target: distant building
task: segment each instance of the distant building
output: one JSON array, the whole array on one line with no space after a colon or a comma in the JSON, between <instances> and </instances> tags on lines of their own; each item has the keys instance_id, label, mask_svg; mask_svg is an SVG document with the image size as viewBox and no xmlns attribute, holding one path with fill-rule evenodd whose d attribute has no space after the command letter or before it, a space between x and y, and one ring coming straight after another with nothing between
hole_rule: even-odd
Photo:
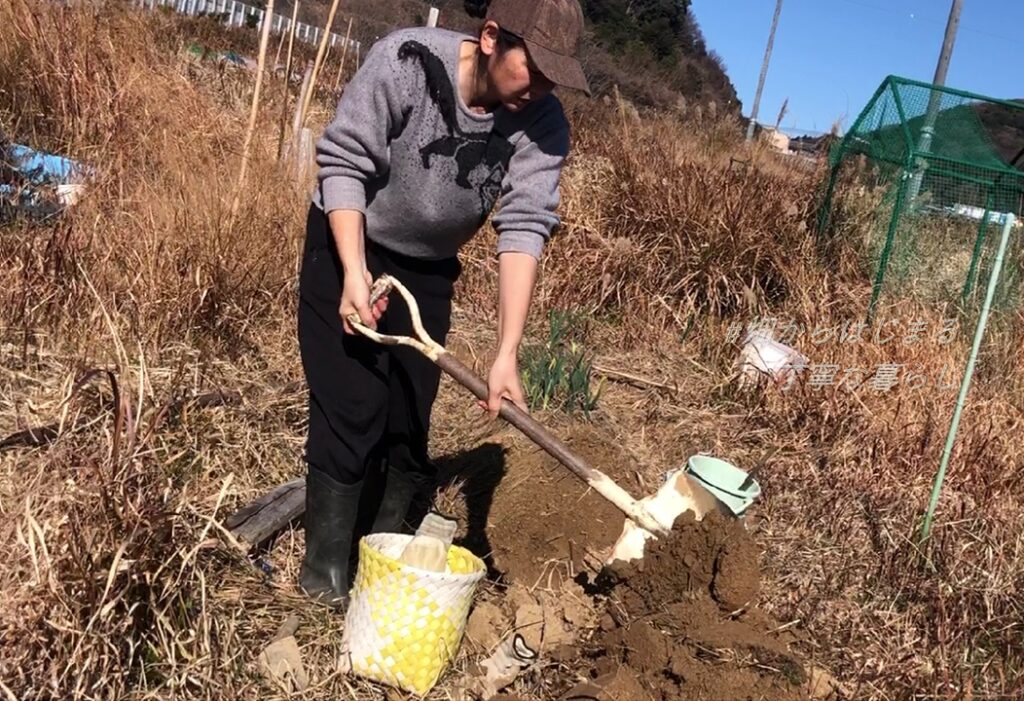
<instances>
[{"instance_id":1,"label":"distant building","mask_svg":"<svg viewBox=\"0 0 1024 701\"><path fill-rule=\"evenodd\" d=\"M772 127L762 127L760 134L760 138L773 148L782 153L788 153L790 148L790 137L784 133Z\"/></svg>"},{"instance_id":2,"label":"distant building","mask_svg":"<svg viewBox=\"0 0 1024 701\"><path fill-rule=\"evenodd\" d=\"M830 133L816 136L810 135L799 136L791 139L790 144L791 153L812 157L827 155L828 151L837 138L836 135Z\"/></svg>"}]
</instances>

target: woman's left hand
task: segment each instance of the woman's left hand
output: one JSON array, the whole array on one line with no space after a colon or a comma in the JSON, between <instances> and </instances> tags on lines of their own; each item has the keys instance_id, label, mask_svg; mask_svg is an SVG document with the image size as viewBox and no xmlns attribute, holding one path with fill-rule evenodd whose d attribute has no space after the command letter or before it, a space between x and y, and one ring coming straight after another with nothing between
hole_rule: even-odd
<instances>
[{"instance_id":1,"label":"woman's left hand","mask_svg":"<svg viewBox=\"0 0 1024 701\"><path fill-rule=\"evenodd\" d=\"M503 398L507 398L526 412L525 398L518 370L517 358L515 354L500 354L491 367L488 377L488 384L489 396L487 402L479 401L478 405L490 414L491 418L497 418Z\"/></svg>"}]
</instances>

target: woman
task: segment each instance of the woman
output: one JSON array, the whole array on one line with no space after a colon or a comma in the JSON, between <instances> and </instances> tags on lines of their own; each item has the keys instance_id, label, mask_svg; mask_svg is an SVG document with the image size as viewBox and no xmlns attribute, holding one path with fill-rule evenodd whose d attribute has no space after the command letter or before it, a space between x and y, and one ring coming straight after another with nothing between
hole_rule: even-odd
<instances>
[{"instance_id":1,"label":"woman","mask_svg":"<svg viewBox=\"0 0 1024 701\"><path fill-rule=\"evenodd\" d=\"M456 252L480 229L496 203L499 265L498 350L488 376L489 398L484 407L495 416L503 399L524 403L516 362L540 255L555 225L560 173L569 148L569 128L558 99L550 93L556 85L589 91L576 54L584 20L577 0L496 0L465 3L468 13L485 20L477 38L440 29L404 29L379 40L345 90L336 115L317 144L318 184L308 216L306 245L300 283L299 341L310 396L307 446L306 552L299 583L308 594L334 606L344 606L349 586L349 566L364 480L383 468L385 485L371 532L398 531L415 494L435 487L436 473L427 456L428 421L441 377L436 365L409 348L382 348L353 332L346 318L355 313L366 325L394 335L411 333L406 309L384 315L387 302L369 305L369 283L385 272L402 281L418 300L427 332L442 345L449 329L453 286L461 271Z\"/></svg>"}]
</instances>

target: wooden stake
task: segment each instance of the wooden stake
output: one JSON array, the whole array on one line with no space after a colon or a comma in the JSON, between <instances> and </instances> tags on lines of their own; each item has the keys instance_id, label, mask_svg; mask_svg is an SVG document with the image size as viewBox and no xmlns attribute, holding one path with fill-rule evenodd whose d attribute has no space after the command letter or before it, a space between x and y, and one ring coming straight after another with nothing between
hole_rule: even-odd
<instances>
[{"instance_id":1,"label":"wooden stake","mask_svg":"<svg viewBox=\"0 0 1024 701\"><path fill-rule=\"evenodd\" d=\"M269 39L269 30L271 22L265 21L262 27L258 59L256 80L247 129L242 151L242 158L235 195L231 210L231 218L233 222L239 208L241 193L248 167L249 159L249 153L256 126L260 98L266 61L267 48ZM274 0L268 0L265 16L272 15L273 11Z\"/></svg>"},{"instance_id":2,"label":"wooden stake","mask_svg":"<svg viewBox=\"0 0 1024 701\"><path fill-rule=\"evenodd\" d=\"M333 88L336 93L340 87L340 82L342 77L348 51L349 44L353 22L353 18L349 18L348 24L338 71Z\"/></svg>"},{"instance_id":3,"label":"wooden stake","mask_svg":"<svg viewBox=\"0 0 1024 701\"><path fill-rule=\"evenodd\" d=\"M282 30L280 33L279 43L276 51L274 63L273 68L276 72L276 68L279 64L285 38L285 33L282 26Z\"/></svg>"},{"instance_id":4,"label":"wooden stake","mask_svg":"<svg viewBox=\"0 0 1024 701\"><path fill-rule=\"evenodd\" d=\"M305 95L309 87L312 74L312 63L307 63L298 99L296 103L295 111L293 119L293 126L290 143L290 151L291 157L294 161L294 155L297 151L301 132L301 127L302 109L303 101L302 96Z\"/></svg>"},{"instance_id":5,"label":"wooden stake","mask_svg":"<svg viewBox=\"0 0 1024 701\"><path fill-rule=\"evenodd\" d=\"M277 158L279 162L282 157L282 154L290 93L289 89L291 76L293 51L294 41L296 29L296 23L299 7L299 0L294 0L293 10L289 29L288 52L286 60L284 87L285 88L282 103L282 108L279 123L279 135L277 149Z\"/></svg>"},{"instance_id":6,"label":"wooden stake","mask_svg":"<svg viewBox=\"0 0 1024 701\"><path fill-rule=\"evenodd\" d=\"M333 25L334 19L340 0L333 0L326 23L322 37L313 66L313 70L311 80L303 101L300 119L300 128L304 125L306 116L314 93L315 93L316 85L323 62Z\"/></svg>"}]
</instances>

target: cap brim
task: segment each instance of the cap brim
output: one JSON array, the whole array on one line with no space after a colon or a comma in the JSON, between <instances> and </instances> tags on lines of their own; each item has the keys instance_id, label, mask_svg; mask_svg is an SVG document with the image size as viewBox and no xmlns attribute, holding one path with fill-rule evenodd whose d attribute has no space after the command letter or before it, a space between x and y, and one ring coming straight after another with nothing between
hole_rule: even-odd
<instances>
[{"instance_id":1,"label":"cap brim","mask_svg":"<svg viewBox=\"0 0 1024 701\"><path fill-rule=\"evenodd\" d=\"M575 58L557 53L527 39L525 41L530 58L543 75L556 85L582 91L587 95L591 95L589 84L579 61Z\"/></svg>"}]
</instances>

